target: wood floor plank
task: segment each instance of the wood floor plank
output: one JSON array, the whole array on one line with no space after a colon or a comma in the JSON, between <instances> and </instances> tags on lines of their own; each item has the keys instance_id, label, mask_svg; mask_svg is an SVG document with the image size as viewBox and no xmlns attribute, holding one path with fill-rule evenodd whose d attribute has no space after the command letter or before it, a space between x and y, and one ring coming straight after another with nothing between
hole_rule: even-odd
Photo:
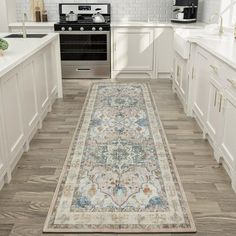
<instances>
[{"instance_id":1,"label":"wood floor plank","mask_svg":"<svg viewBox=\"0 0 236 236\"><path fill-rule=\"evenodd\" d=\"M13 178L11 184L4 187L0 194L0 236L39 236L43 235L47 236L66 235L74 236L78 234L43 234L42 232L43 226L69 146L84 103L87 91L91 82L90 80L66 80L63 82L64 88L64 98L56 101L51 112L48 115L43 123L43 127L35 136L31 143L29 152L24 154L17 166L13 174ZM214 159L212 150L208 142L202 139L202 133L194 119L187 117L184 113L183 108L177 97L172 93L171 82L164 80L156 80L150 82L163 125L180 175L187 198L195 220L198 232L195 234L166 234L164 235L187 236L236 236L236 196L230 185L230 180L222 166L219 166ZM118 236L118 234L106 234L108 236ZM89 234L90 235L105 235L103 234ZM79 234L83 236L88 234Z\"/></svg>"}]
</instances>

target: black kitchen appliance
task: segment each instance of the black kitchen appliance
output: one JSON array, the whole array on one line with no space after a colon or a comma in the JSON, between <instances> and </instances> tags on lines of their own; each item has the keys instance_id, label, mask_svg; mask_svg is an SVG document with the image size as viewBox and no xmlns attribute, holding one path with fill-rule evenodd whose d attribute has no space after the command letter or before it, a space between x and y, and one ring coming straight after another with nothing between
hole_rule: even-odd
<instances>
[{"instance_id":1,"label":"black kitchen appliance","mask_svg":"<svg viewBox=\"0 0 236 236\"><path fill-rule=\"evenodd\" d=\"M95 78L102 79L111 77L111 65L110 26L110 4L101 3L97 4L85 3L63 3L59 5L60 22L54 25L54 30L60 34L61 59L62 61L62 72L63 78ZM99 10L100 14L105 18L105 22L101 23L95 23L92 16ZM71 12L78 15L77 21L68 21L67 15Z\"/></svg>"},{"instance_id":2,"label":"black kitchen appliance","mask_svg":"<svg viewBox=\"0 0 236 236\"><path fill-rule=\"evenodd\" d=\"M198 5L198 0L173 0L173 10L174 18L170 21L177 23L193 23L197 21Z\"/></svg>"}]
</instances>

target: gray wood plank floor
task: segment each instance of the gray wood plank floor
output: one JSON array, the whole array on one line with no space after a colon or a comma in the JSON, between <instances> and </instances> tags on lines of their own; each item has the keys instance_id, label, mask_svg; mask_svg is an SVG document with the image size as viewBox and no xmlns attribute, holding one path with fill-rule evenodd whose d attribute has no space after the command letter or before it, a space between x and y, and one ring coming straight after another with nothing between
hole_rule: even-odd
<instances>
[{"instance_id":1,"label":"gray wood plank floor","mask_svg":"<svg viewBox=\"0 0 236 236\"><path fill-rule=\"evenodd\" d=\"M86 96L87 90L91 82L87 80L68 80L64 82L64 99L56 101L52 111L46 118L43 124L43 128L37 133L31 143L29 152L24 154L17 166L13 174L13 178L11 184L4 187L0 194L0 236L10 236L59 235L57 234L43 234L42 229L52 198L71 140L76 125ZM172 93L170 81L161 80L150 82L173 155L176 161L177 167L196 223L198 234L164 234L170 235L223 236L236 236L236 195L231 188L230 180L223 168L216 163L213 156L213 152L208 142L202 139L202 133L194 120L185 116L182 106L176 96ZM64 234L67 235L79 235L77 234Z\"/></svg>"}]
</instances>

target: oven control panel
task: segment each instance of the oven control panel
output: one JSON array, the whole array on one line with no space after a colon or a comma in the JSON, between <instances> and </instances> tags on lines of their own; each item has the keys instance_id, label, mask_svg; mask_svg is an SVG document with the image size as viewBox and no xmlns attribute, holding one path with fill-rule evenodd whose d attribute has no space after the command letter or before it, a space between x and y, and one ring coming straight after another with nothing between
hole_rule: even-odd
<instances>
[{"instance_id":1,"label":"oven control panel","mask_svg":"<svg viewBox=\"0 0 236 236\"><path fill-rule=\"evenodd\" d=\"M59 14L67 14L71 11L72 11L76 14L83 15L93 14L96 13L98 8L101 9L99 12L104 15L109 15L111 11L110 8L110 4L103 3L97 4L93 3L88 4L78 3L60 3L59 6Z\"/></svg>"},{"instance_id":2,"label":"oven control panel","mask_svg":"<svg viewBox=\"0 0 236 236\"><path fill-rule=\"evenodd\" d=\"M92 25L82 25L82 26L78 24L63 25L61 24L55 24L54 27L55 31L63 31L61 32L70 31L90 31L94 32L98 31L99 32L106 31L110 31L110 25L108 24L100 25L96 26Z\"/></svg>"}]
</instances>

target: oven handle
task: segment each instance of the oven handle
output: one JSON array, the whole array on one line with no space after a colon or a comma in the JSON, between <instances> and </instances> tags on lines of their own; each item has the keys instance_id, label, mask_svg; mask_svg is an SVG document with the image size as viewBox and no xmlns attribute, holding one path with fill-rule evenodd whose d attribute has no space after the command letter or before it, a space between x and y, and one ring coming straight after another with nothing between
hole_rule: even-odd
<instances>
[{"instance_id":1,"label":"oven handle","mask_svg":"<svg viewBox=\"0 0 236 236\"><path fill-rule=\"evenodd\" d=\"M110 31L58 31L55 33L59 33L61 35L76 35L91 34L105 34L109 35L110 33Z\"/></svg>"},{"instance_id":2,"label":"oven handle","mask_svg":"<svg viewBox=\"0 0 236 236\"><path fill-rule=\"evenodd\" d=\"M76 70L77 72L82 71L91 71L91 69L87 69L77 68Z\"/></svg>"}]
</instances>

